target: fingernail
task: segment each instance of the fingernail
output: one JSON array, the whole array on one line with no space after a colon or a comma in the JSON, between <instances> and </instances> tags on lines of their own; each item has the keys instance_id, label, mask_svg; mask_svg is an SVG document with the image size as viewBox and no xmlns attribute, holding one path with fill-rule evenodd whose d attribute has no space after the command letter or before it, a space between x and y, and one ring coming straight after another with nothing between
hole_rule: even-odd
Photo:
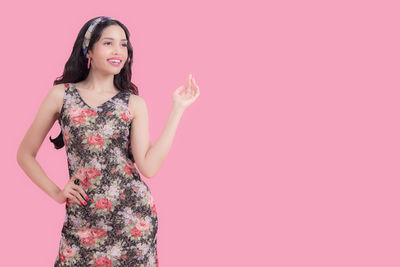
<instances>
[{"instance_id":1,"label":"fingernail","mask_svg":"<svg viewBox=\"0 0 400 267\"><path fill-rule=\"evenodd\" d=\"M85 200L84 205L87 205L87 202Z\"/></svg>"},{"instance_id":2,"label":"fingernail","mask_svg":"<svg viewBox=\"0 0 400 267\"><path fill-rule=\"evenodd\" d=\"M88 200L88 196L86 196L86 200Z\"/></svg>"}]
</instances>

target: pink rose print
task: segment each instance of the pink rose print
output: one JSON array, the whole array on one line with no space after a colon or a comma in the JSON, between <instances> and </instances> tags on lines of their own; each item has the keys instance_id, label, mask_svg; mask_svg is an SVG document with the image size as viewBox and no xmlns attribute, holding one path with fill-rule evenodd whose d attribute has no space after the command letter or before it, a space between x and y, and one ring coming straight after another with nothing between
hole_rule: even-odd
<instances>
[{"instance_id":1,"label":"pink rose print","mask_svg":"<svg viewBox=\"0 0 400 267\"><path fill-rule=\"evenodd\" d=\"M82 188L86 190L90 188L93 184L88 181L89 180L85 180L80 184Z\"/></svg>"},{"instance_id":2,"label":"pink rose print","mask_svg":"<svg viewBox=\"0 0 400 267\"><path fill-rule=\"evenodd\" d=\"M66 256L64 257L68 257L70 258L74 257L75 253L73 249L69 247L68 247L64 249L63 254Z\"/></svg>"},{"instance_id":3,"label":"pink rose print","mask_svg":"<svg viewBox=\"0 0 400 267\"><path fill-rule=\"evenodd\" d=\"M73 107L70 111L69 113L70 117L80 117L84 116L82 114L83 108L79 107Z\"/></svg>"},{"instance_id":4,"label":"pink rose print","mask_svg":"<svg viewBox=\"0 0 400 267\"><path fill-rule=\"evenodd\" d=\"M143 220L139 221L136 225L136 228L140 231L147 231L149 228L149 223L147 222L148 221Z\"/></svg>"},{"instance_id":5,"label":"pink rose print","mask_svg":"<svg viewBox=\"0 0 400 267\"><path fill-rule=\"evenodd\" d=\"M77 178L83 181L84 180L86 179L86 175L87 169L86 167L82 167L75 173L74 178Z\"/></svg>"},{"instance_id":6,"label":"pink rose print","mask_svg":"<svg viewBox=\"0 0 400 267\"><path fill-rule=\"evenodd\" d=\"M90 168L88 169L87 170L87 177L88 179L92 179L98 176L100 176L101 172L96 168Z\"/></svg>"},{"instance_id":7,"label":"pink rose print","mask_svg":"<svg viewBox=\"0 0 400 267\"><path fill-rule=\"evenodd\" d=\"M121 115L122 119L126 122L130 120L130 119L126 113L122 113Z\"/></svg>"},{"instance_id":8,"label":"pink rose print","mask_svg":"<svg viewBox=\"0 0 400 267\"><path fill-rule=\"evenodd\" d=\"M142 235L142 234L135 226L133 229L132 227L131 234L132 236L136 238L141 237Z\"/></svg>"},{"instance_id":9,"label":"pink rose print","mask_svg":"<svg viewBox=\"0 0 400 267\"><path fill-rule=\"evenodd\" d=\"M89 228L83 228L78 230L78 234L80 238L84 238L91 237L92 235L92 230Z\"/></svg>"},{"instance_id":10,"label":"pink rose print","mask_svg":"<svg viewBox=\"0 0 400 267\"><path fill-rule=\"evenodd\" d=\"M92 228L94 229L88 228L83 228L78 230L78 234L81 239L81 243L86 246L91 246L95 244L95 238L100 238L106 236L107 236L107 234L105 230L98 228Z\"/></svg>"},{"instance_id":11,"label":"pink rose print","mask_svg":"<svg viewBox=\"0 0 400 267\"><path fill-rule=\"evenodd\" d=\"M93 228L95 229L91 229L91 233L94 239L95 238L100 238L106 236L107 236L107 234L105 230L98 228Z\"/></svg>"},{"instance_id":12,"label":"pink rose print","mask_svg":"<svg viewBox=\"0 0 400 267\"><path fill-rule=\"evenodd\" d=\"M111 208L111 202L112 201L108 200L106 197L101 199L96 202L95 207L98 209L107 209L109 212Z\"/></svg>"},{"instance_id":13,"label":"pink rose print","mask_svg":"<svg viewBox=\"0 0 400 267\"><path fill-rule=\"evenodd\" d=\"M153 206L154 202L153 196L150 194L148 196L148 201L150 206Z\"/></svg>"},{"instance_id":14,"label":"pink rose print","mask_svg":"<svg viewBox=\"0 0 400 267\"><path fill-rule=\"evenodd\" d=\"M82 118L84 117L72 117L71 120L72 123L78 125L82 123L83 123L87 122Z\"/></svg>"},{"instance_id":15,"label":"pink rose print","mask_svg":"<svg viewBox=\"0 0 400 267\"><path fill-rule=\"evenodd\" d=\"M95 265L98 266L110 267L112 263L110 259L106 256L103 257L99 258L98 257L95 261Z\"/></svg>"},{"instance_id":16,"label":"pink rose print","mask_svg":"<svg viewBox=\"0 0 400 267\"><path fill-rule=\"evenodd\" d=\"M70 121L74 124L78 125L86 122L85 117L91 117L98 114L97 113L97 112L90 109L86 109L79 107L75 107L71 109L69 113L70 119Z\"/></svg>"},{"instance_id":17,"label":"pink rose print","mask_svg":"<svg viewBox=\"0 0 400 267\"><path fill-rule=\"evenodd\" d=\"M102 137L98 134L94 135L88 138L88 142L89 144L94 146L99 145L102 149L104 142L104 141Z\"/></svg>"},{"instance_id":18,"label":"pink rose print","mask_svg":"<svg viewBox=\"0 0 400 267\"><path fill-rule=\"evenodd\" d=\"M93 238L94 237L85 237L87 238L82 238L81 241L82 244L88 247L89 247L95 244L95 242Z\"/></svg>"},{"instance_id":19,"label":"pink rose print","mask_svg":"<svg viewBox=\"0 0 400 267\"><path fill-rule=\"evenodd\" d=\"M66 259L63 253L61 253L59 254L60 262L66 262Z\"/></svg>"},{"instance_id":20,"label":"pink rose print","mask_svg":"<svg viewBox=\"0 0 400 267\"><path fill-rule=\"evenodd\" d=\"M127 161L125 166L124 169L125 173L129 175L132 175L133 173L134 166L132 162L131 161Z\"/></svg>"},{"instance_id":21,"label":"pink rose print","mask_svg":"<svg viewBox=\"0 0 400 267\"><path fill-rule=\"evenodd\" d=\"M68 131L64 131L63 135L64 141L65 146L68 146L68 142L70 138L69 136L69 132Z\"/></svg>"},{"instance_id":22,"label":"pink rose print","mask_svg":"<svg viewBox=\"0 0 400 267\"><path fill-rule=\"evenodd\" d=\"M95 115L99 115L98 114L96 111L89 109L83 109L82 114L83 116L87 117L91 117Z\"/></svg>"},{"instance_id":23,"label":"pink rose print","mask_svg":"<svg viewBox=\"0 0 400 267\"><path fill-rule=\"evenodd\" d=\"M83 112L83 108L77 107L75 107L71 109L69 113L70 119L70 121L74 124L78 125L82 123L86 122L82 113Z\"/></svg>"},{"instance_id":24,"label":"pink rose print","mask_svg":"<svg viewBox=\"0 0 400 267\"><path fill-rule=\"evenodd\" d=\"M133 173L132 169L130 168L128 168L130 167L126 165L124 168L125 173L129 175L132 175Z\"/></svg>"}]
</instances>

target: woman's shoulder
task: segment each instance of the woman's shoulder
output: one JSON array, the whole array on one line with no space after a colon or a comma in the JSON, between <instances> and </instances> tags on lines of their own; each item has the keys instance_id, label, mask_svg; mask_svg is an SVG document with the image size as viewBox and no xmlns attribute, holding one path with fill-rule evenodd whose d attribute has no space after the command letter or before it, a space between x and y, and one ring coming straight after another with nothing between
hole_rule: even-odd
<instances>
[{"instance_id":1,"label":"woman's shoulder","mask_svg":"<svg viewBox=\"0 0 400 267\"><path fill-rule=\"evenodd\" d=\"M129 100L129 106L132 107L136 106L137 105L145 105L145 101L144 98L138 95L136 95L132 93L130 93Z\"/></svg>"},{"instance_id":2,"label":"woman's shoulder","mask_svg":"<svg viewBox=\"0 0 400 267\"><path fill-rule=\"evenodd\" d=\"M53 88L52 86L51 91L55 94L60 95L64 95L65 90L69 88L68 87L71 85L68 83L61 83L59 84L53 85Z\"/></svg>"},{"instance_id":3,"label":"woman's shoulder","mask_svg":"<svg viewBox=\"0 0 400 267\"><path fill-rule=\"evenodd\" d=\"M54 85L50 90L48 94L52 101L57 104L57 110L60 111L62 107L63 104L65 91L67 87L66 88L66 84L62 83L60 84Z\"/></svg>"},{"instance_id":4,"label":"woman's shoulder","mask_svg":"<svg viewBox=\"0 0 400 267\"><path fill-rule=\"evenodd\" d=\"M139 111L146 107L146 103L143 97L130 93L128 105L130 111L133 115L135 118L135 114Z\"/></svg>"},{"instance_id":5,"label":"woman's shoulder","mask_svg":"<svg viewBox=\"0 0 400 267\"><path fill-rule=\"evenodd\" d=\"M130 96L129 100L131 101L129 102L134 101L144 101L144 100L141 96L133 94L132 92L129 92Z\"/></svg>"}]
</instances>

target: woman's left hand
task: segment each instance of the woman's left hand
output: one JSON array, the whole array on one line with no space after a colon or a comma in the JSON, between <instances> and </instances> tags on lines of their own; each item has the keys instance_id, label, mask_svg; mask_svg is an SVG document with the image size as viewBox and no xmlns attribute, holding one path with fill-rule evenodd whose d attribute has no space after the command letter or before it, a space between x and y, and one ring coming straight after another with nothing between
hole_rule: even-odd
<instances>
[{"instance_id":1,"label":"woman's left hand","mask_svg":"<svg viewBox=\"0 0 400 267\"><path fill-rule=\"evenodd\" d=\"M173 98L174 105L175 105L179 108L185 109L191 104L195 101L200 94L199 88L191 74L190 74L187 80L186 89L185 86L181 86L174 91ZM183 91L182 95L180 93Z\"/></svg>"}]
</instances>

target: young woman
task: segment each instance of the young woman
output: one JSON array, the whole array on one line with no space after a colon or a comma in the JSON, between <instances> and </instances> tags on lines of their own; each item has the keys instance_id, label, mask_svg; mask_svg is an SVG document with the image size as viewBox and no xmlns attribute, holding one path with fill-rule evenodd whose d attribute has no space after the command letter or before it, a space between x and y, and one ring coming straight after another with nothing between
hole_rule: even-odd
<instances>
[{"instance_id":1,"label":"young woman","mask_svg":"<svg viewBox=\"0 0 400 267\"><path fill-rule=\"evenodd\" d=\"M148 115L145 100L138 96L138 88L131 82L132 48L128 29L120 22L109 17L98 17L88 21L81 29L75 42L71 55L66 64L62 77L54 82L54 86L49 92L42 103L32 124L25 135L18 150L17 159L18 163L29 178L47 194L60 204L65 203L66 215L62 230L58 255L53 266L158 266L157 241L158 218L151 192L139 173L148 178L154 177L162 165L170 149L180 119L185 109L196 100L200 93L193 77L189 75L185 85L174 90L172 107L165 127L156 142L152 145L148 131ZM45 173L35 158L41 144L56 120L60 123L61 131L58 137L50 140L58 150L65 145L68 160L69 180L63 189L59 188Z\"/></svg>"}]
</instances>

